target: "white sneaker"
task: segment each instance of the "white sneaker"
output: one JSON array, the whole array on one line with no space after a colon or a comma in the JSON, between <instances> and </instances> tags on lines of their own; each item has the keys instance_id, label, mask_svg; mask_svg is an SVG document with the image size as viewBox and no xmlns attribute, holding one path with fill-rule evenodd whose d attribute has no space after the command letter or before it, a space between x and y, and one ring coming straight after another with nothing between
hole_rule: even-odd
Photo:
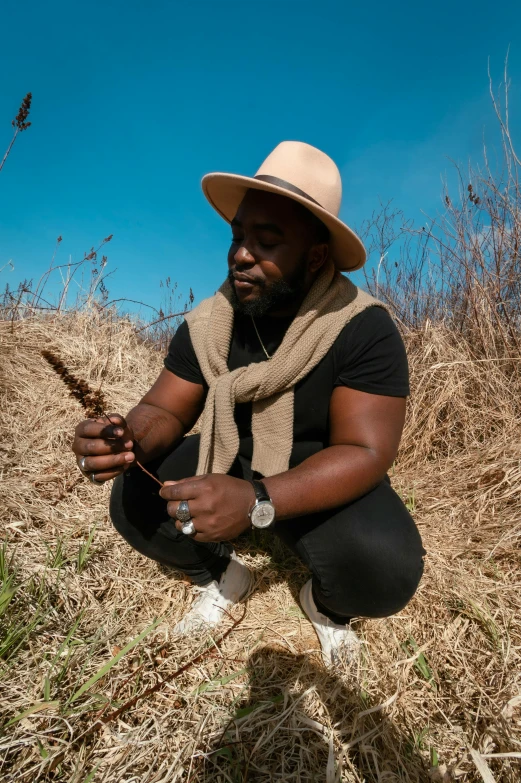
<instances>
[{"instance_id":1,"label":"white sneaker","mask_svg":"<svg viewBox=\"0 0 521 783\"><path fill-rule=\"evenodd\" d=\"M354 661L360 651L361 641L349 625L342 625L336 624L317 609L312 593L312 581L310 578L300 590L300 602L302 607L312 624L316 632L322 648L322 655L325 665L329 667L337 665L342 661L347 662Z\"/></svg>"},{"instance_id":2,"label":"white sneaker","mask_svg":"<svg viewBox=\"0 0 521 783\"><path fill-rule=\"evenodd\" d=\"M224 615L224 610L228 610L236 603L246 596L250 588L252 579L251 572L243 562L232 551L230 562L225 572L221 576L219 582L215 580L204 586L196 586L192 589L199 594L188 613L174 627L172 631L173 635L186 635L196 630L208 629L218 624Z\"/></svg>"}]
</instances>

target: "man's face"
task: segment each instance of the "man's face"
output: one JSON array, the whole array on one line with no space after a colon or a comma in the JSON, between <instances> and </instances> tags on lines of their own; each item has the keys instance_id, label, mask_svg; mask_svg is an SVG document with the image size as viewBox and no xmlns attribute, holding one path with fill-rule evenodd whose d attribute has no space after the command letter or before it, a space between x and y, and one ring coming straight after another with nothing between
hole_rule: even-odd
<instances>
[{"instance_id":1,"label":"man's face","mask_svg":"<svg viewBox=\"0 0 521 783\"><path fill-rule=\"evenodd\" d=\"M316 273L327 253L327 245L316 246L315 230L305 211L293 200L277 194L254 190L248 190L231 224L232 232L232 241L228 256L229 278L232 287L235 309L246 314L259 316L269 313L283 313L302 300L310 286Z\"/></svg>"}]
</instances>

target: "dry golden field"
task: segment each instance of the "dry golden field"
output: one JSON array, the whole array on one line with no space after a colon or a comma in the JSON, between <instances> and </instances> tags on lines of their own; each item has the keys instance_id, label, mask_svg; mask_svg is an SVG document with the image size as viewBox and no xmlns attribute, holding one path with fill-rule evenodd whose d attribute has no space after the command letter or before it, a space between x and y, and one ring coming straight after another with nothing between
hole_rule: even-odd
<instances>
[{"instance_id":1,"label":"dry golden field","mask_svg":"<svg viewBox=\"0 0 521 783\"><path fill-rule=\"evenodd\" d=\"M267 538L243 536L236 546L255 572L256 592L213 637L173 642L168 631L189 605L190 586L175 572L163 568L132 551L114 532L107 514L109 487L95 488L80 477L70 447L73 427L84 414L39 354L42 347L56 350L75 374L103 387L110 410L125 413L150 385L161 367L161 353L135 335L131 321L106 316L94 309L0 322L0 502L3 545L0 551L0 777L3 782L132 783L279 781L347 782L490 781L513 783L521 779L521 442L519 354L476 358L471 341L440 325L405 331L412 376L412 390L404 441L391 479L417 520L427 552L425 577L415 598L404 611L389 619L356 623L365 645L359 666L333 675L322 667L313 630L301 612L295 597L307 574L293 556Z\"/></svg>"}]
</instances>

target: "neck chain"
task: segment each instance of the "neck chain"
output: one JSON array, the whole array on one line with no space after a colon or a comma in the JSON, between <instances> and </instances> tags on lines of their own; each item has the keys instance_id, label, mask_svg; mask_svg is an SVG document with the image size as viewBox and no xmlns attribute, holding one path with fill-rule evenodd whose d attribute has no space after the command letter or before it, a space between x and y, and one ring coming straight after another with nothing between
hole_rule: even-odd
<instances>
[{"instance_id":1,"label":"neck chain","mask_svg":"<svg viewBox=\"0 0 521 783\"><path fill-rule=\"evenodd\" d=\"M262 340L253 316L250 316L257 336L260 344L267 358L267 359L271 359L273 357L268 352Z\"/></svg>"}]
</instances>

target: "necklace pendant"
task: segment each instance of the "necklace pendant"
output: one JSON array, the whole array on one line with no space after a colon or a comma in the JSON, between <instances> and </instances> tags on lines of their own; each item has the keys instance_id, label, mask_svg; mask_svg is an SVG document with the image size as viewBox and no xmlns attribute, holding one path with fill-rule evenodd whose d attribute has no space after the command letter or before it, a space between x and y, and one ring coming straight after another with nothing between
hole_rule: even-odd
<instances>
[{"instance_id":1,"label":"necklace pendant","mask_svg":"<svg viewBox=\"0 0 521 783\"><path fill-rule=\"evenodd\" d=\"M262 349L268 360L272 358L272 355L269 354L263 342L258 330L255 320L253 316L250 316L256 333L258 339Z\"/></svg>"}]
</instances>

